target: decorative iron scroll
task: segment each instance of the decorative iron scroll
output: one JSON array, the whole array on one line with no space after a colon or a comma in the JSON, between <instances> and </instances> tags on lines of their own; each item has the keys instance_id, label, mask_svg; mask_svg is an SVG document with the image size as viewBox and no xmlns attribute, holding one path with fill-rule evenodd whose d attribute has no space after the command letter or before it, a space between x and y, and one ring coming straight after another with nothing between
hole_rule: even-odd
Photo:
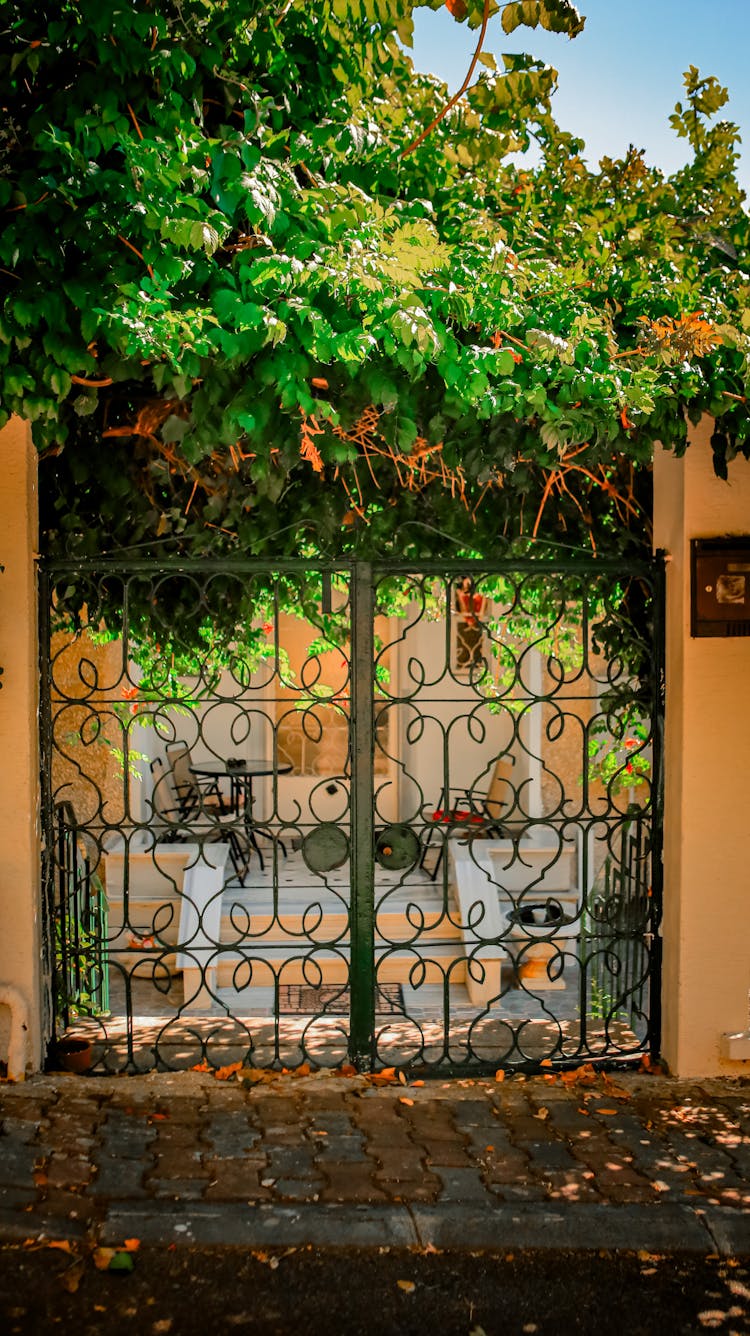
<instances>
[{"instance_id":1,"label":"decorative iron scroll","mask_svg":"<svg viewBox=\"0 0 750 1336\"><path fill-rule=\"evenodd\" d=\"M658 987L661 572L656 563L621 572L602 562L453 562L412 567L195 562L162 569L149 562L87 562L45 568L42 712L45 836L45 928L53 959L57 1030L91 1038L94 1072L208 1066L393 1065L437 1073L637 1060L659 1043L654 1002Z\"/></svg>"}]
</instances>

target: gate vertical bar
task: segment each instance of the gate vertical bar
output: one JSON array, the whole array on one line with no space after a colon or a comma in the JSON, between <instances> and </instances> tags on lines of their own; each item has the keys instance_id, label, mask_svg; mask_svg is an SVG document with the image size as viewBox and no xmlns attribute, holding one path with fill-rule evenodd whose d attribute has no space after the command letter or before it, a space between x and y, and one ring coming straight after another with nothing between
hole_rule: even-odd
<instances>
[{"instance_id":1,"label":"gate vertical bar","mask_svg":"<svg viewBox=\"0 0 750 1336\"><path fill-rule=\"evenodd\" d=\"M351 622L351 829L350 978L350 1059L359 1070L371 1070L373 1059L375 1011L374 996L375 973L374 950L374 599L372 566L356 562L352 572Z\"/></svg>"},{"instance_id":2,"label":"gate vertical bar","mask_svg":"<svg viewBox=\"0 0 750 1336\"><path fill-rule=\"evenodd\" d=\"M51 600L50 578L47 570L41 565L38 571L40 701L39 707L42 851L41 898L42 933L42 965L41 982L42 1042L46 1052L55 1037L56 1021L55 896L56 833L55 829L52 794L52 777L51 628L50 622Z\"/></svg>"},{"instance_id":3,"label":"gate vertical bar","mask_svg":"<svg viewBox=\"0 0 750 1336\"><path fill-rule=\"evenodd\" d=\"M653 734L653 784L651 822L651 893L650 900L651 972L649 994L649 1017L650 1051L652 1058L660 1057L662 1018L662 947L661 928L663 897L663 819L664 795L663 755L665 696L666 570L664 550L655 552L653 567L653 643L654 655L652 704Z\"/></svg>"}]
</instances>

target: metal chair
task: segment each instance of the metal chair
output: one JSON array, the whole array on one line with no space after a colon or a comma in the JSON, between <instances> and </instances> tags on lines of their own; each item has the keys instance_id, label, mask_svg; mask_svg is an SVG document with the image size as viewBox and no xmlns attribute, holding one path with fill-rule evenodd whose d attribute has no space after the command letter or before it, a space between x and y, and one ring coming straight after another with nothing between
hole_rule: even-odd
<instances>
[{"instance_id":1,"label":"metal chair","mask_svg":"<svg viewBox=\"0 0 750 1336\"><path fill-rule=\"evenodd\" d=\"M199 781L190 769L191 755L190 747L184 741L167 744L165 749L175 791L183 814L188 815L195 812L226 813L234 809L230 803L226 802L221 792L218 781Z\"/></svg>"},{"instance_id":2,"label":"metal chair","mask_svg":"<svg viewBox=\"0 0 750 1336\"><path fill-rule=\"evenodd\" d=\"M433 836L440 827L443 831L438 856L430 876L432 880L436 880L445 852L447 839L459 831L466 840L487 837L503 838L509 834L501 819L513 808L516 796L511 774L516 758L503 753L496 760L487 790L483 793L473 788L444 788L438 807L432 811L429 818L433 823L424 842L419 865L423 869ZM453 799L454 794L462 795L456 803Z\"/></svg>"},{"instance_id":3,"label":"metal chair","mask_svg":"<svg viewBox=\"0 0 750 1336\"><path fill-rule=\"evenodd\" d=\"M240 885L244 887L249 861L249 846L244 847L235 823L236 813L223 810L207 808L199 797L197 802L186 810L176 790L171 769L167 768L160 757L156 757L150 764L153 781L152 808L160 823L163 831L157 838L164 842L185 842L193 838L203 843L227 841L230 847L230 857Z\"/></svg>"}]
</instances>

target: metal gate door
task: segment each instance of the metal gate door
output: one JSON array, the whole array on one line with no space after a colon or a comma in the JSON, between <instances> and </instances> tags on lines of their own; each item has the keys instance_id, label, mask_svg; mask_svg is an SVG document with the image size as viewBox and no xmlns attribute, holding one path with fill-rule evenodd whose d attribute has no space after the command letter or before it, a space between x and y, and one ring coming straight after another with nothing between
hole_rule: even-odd
<instances>
[{"instance_id":1,"label":"metal gate door","mask_svg":"<svg viewBox=\"0 0 750 1336\"><path fill-rule=\"evenodd\" d=\"M56 1034L85 1040L92 1071L198 1066L403 1066L430 1074L636 1060L658 1047L662 580L660 562L631 565L626 575L607 562L469 561L397 565L231 562L91 562L45 565L41 575L44 904Z\"/></svg>"}]
</instances>

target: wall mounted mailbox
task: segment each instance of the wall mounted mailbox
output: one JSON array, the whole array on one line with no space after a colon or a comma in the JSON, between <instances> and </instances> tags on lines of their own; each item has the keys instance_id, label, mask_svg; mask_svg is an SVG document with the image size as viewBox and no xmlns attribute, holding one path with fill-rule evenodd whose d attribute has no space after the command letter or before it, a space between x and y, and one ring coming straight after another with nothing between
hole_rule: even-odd
<instances>
[{"instance_id":1,"label":"wall mounted mailbox","mask_svg":"<svg viewBox=\"0 0 750 1336\"><path fill-rule=\"evenodd\" d=\"M698 637L750 636L750 537L720 539L695 539L691 541L691 636Z\"/></svg>"}]
</instances>

